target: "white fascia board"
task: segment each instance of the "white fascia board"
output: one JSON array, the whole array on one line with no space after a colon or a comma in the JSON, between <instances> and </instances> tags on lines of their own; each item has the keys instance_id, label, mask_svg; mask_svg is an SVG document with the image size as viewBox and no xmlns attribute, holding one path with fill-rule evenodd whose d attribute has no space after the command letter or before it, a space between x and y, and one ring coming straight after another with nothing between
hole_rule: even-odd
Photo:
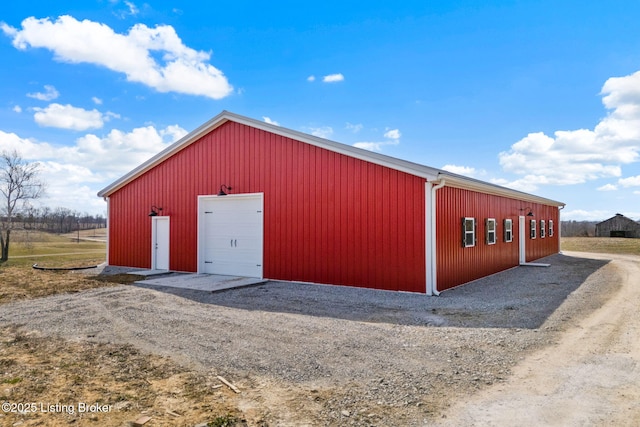
<instances>
[{"instance_id":1,"label":"white fascia board","mask_svg":"<svg viewBox=\"0 0 640 427\"><path fill-rule=\"evenodd\" d=\"M446 180L446 186L453 187L495 195L515 199L528 202L560 207L565 205L564 203L550 199L508 188L482 181L442 171L438 176Z\"/></svg>"},{"instance_id":2,"label":"white fascia board","mask_svg":"<svg viewBox=\"0 0 640 427\"><path fill-rule=\"evenodd\" d=\"M564 206L564 203L548 199L467 177L455 174L431 167L400 159L314 136L226 111L222 112L128 173L100 191L97 196L106 197L186 147L200 138L228 121L232 121L305 143L334 152L420 177L428 181L437 181L445 177L448 186L455 187L537 203L555 206Z\"/></svg>"},{"instance_id":3,"label":"white fascia board","mask_svg":"<svg viewBox=\"0 0 640 427\"><path fill-rule=\"evenodd\" d=\"M365 161L424 178L430 181L435 179L440 171L434 168L366 150L349 145L325 139L297 131L227 112L226 115L235 122L243 124L285 137L300 141L321 148Z\"/></svg>"},{"instance_id":4,"label":"white fascia board","mask_svg":"<svg viewBox=\"0 0 640 427\"><path fill-rule=\"evenodd\" d=\"M190 133L100 191L97 196L103 197L107 196L154 167L181 150L185 148L205 134L210 132L228 121L232 121L275 134L296 140L341 154L424 178L429 181L436 179L439 170L434 168L376 153L348 145L321 138L236 114L224 110L219 114Z\"/></svg>"},{"instance_id":5,"label":"white fascia board","mask_svg":"<svg viewBox=\"0 0 640 427\"><path fill-rule=\"evenodd\" d=\"M225 113L224 111L213 118L157 154L117 180L97 193L99 197L104 197L109 195L139 176L143 174L168 158L197 140L203 135L218 127L227 121L224 117Z\"/></svg>"}]
</instances>

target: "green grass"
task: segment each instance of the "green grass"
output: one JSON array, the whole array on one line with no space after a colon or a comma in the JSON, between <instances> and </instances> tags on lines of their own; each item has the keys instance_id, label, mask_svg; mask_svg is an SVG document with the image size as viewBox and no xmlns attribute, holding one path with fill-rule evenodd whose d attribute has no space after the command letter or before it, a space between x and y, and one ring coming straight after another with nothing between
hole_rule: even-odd
<instances>
[{"instance_id":1,"label":"green grass","mask_svg":"<svg viewBox=\"0 0 640 427\"><path fill-rule=\"evenodd\" d=\"M106 255L106 242L80 241L74 240L75 236L50 234L45 232L16 230L11 235L11 241L9 253L9 261L4 265L13 266L32 265L36 263L42 266L83 266L89 264L98 264L104 262ZM85 231L81 234L87 235Z\"/></svg>"},{"instance_id":2,"label":"green grass","mask_svg":"<svg viewBox=\"0 0 640 427\"><path fill-rule=\"evenodd\" d=\"M567 251L620 254L640 255L640 239L624 238L590 237L563 237L561 241L561 249Z\"/></svg>"}]
</instances>

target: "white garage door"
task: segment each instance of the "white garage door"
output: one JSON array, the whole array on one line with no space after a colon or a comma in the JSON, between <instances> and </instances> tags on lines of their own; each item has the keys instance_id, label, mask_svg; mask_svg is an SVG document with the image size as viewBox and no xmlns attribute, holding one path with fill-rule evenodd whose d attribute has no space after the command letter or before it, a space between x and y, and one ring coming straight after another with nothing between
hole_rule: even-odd
<instances>
[{"instance_id":1,"label":"white garage door","mask_svg":"<svg viewBox=\"0 0 640 427\"><path fill-rule=\"evenodd\" d=\"M262 194L249 194L247 195L232 195L200 198L200 252L200 264L199 272L203 273L262 278L263 238L263 203Z\"/></svg>"}]
</instances>

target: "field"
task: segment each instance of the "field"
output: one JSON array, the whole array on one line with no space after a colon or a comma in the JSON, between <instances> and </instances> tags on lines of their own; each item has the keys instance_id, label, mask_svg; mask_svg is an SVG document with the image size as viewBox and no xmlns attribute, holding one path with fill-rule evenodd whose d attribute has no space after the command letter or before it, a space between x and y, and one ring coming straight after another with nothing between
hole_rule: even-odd
<instances>
[{"instance_id":1,"label":"field","mask_svg":"<svg viewBox=\"0 0 640 427\"><path fill-rule=\"evenodd\" d=\"M38 408L32 413L0 412L0 425L95 425L118 426L151 418L151 426L195 425L228 426L247 425L242 408L242 395L237 395L213 375L183 366L171 359L145 353L129 345L94 342L88 337L72 341L44 336L12 326L0 329L0 402L49 404L74 403L74 408ZM2 304L54 294L79 292L86 289L130 283L135 277L125 275L101 277L75 272L42 271L31 269L32 264L51 267L96 265L104 261L105 243L91 240L74 241L76 235L54 236L43 233L17 235L11 252L15 257L0 267L0 319L2 315ZM571 251L640 254L640 239L567 238L562 241L562 250ZM79 413L77 405L81 402L108 410ZM90 231L83 233L82 238L99 240L101 236ZM267 425L254 420L250 425Z\"/></svg>"},{"instance_id":2,"label":"field","mask_svg":"<svg viewBox=\"0 0 640 427\"><path fill-rule=\"evenodd\" d=\"M587 252L598 253L625 254L640 255L640 239L622 238L583 237L569 237L562 238L561 249L567 251Z\"/></svg>"},{"instance_id":3,"label":"field","mask_svg":"<svg viewBox=\"0 0 640 427\"><path fill-rule=\"evenodd\" d=\"M79 242L76 233L64 235L57 235L39 231L16 230L11 235L10 259L6 266L30 266L35 263L50 266L85 266L98 264L104 262L106 246L106 229L81 231Z\"/></svg>"}]
</instances>

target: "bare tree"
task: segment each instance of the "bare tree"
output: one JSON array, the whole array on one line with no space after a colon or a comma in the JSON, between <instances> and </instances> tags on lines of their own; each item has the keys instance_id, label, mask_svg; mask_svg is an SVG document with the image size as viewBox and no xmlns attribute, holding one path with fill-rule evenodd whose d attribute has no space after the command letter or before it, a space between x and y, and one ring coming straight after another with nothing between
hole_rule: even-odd
<instances>
[{"instance_id":1,"label":"bare tree","mask_svg":"<svg viewBox=\"0 0 640 427\"><path fill-rule=\"evenodd\" d=\"M28 207L30 201L42 196L45 188L44 184L38 180L39 163L29 163L23 160L16 150L11 152L3 151L0 156L0 263L8 260L9 255L10 237L15 216L24 208Z\"/></svg>"}]
</instances>

